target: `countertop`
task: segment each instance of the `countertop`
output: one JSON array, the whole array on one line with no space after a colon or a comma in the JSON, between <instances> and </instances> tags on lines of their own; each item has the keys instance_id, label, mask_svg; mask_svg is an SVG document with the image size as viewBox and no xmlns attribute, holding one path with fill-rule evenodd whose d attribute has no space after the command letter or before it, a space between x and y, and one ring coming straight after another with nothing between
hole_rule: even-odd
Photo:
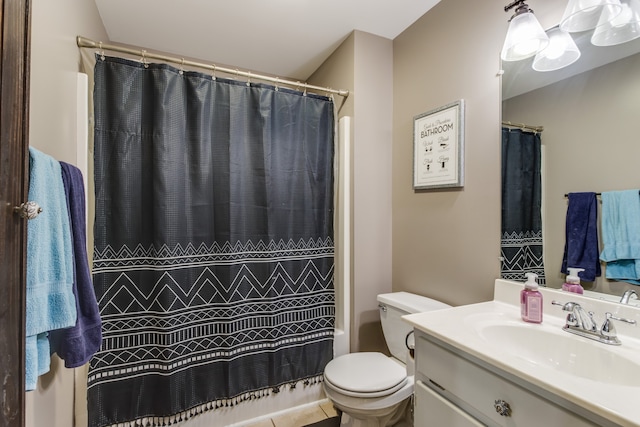
<instances>
[{"instance_id":1,"label":"countertop","mask_svg":"<svg viewBox=\"0 0 640 427\"><path fill-rule=\"evenodd\" d=\"M504 280L496 280L493 301L484 302L423 313L407 315L402 318L419 330L450 346L506 373L516 377L531 385L536 386L586 410L623 426L640 426L640 412L637 408L640 397L640 326L627 325L617 321L616 326L622 345L612 346L573 335L563 330L566 312L560 307L551 304L552 299L564 303L571 301L577 302L589 311L593 311L599 327L607 311L617 316L634 319L640 323L640 308L552 289L540 288L544 298L544 316L542 324L529 324L520 319L519 293L523 284ZM581 340L592 346L598 353L598 346L603 346L609 351L629 361L628 366L634 367L637 362L638 369L632 369L624 384L596 380L577 376L538 362L529 355L506 351L508 343L487 339L482 332L483 322L516 326L558 335L562 338ZM607 369L606 361L601 359L601 363L594 363L593 369ZM574 354L574 358L580 358L581 354ZM581 348L589 348L580 343Z\"/></svg>"}]
</instances>

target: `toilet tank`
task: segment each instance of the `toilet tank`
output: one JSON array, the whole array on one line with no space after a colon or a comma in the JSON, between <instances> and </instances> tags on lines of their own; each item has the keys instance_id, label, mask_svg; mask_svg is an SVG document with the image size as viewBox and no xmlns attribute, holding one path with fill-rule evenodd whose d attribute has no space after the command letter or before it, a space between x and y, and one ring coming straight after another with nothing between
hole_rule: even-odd
<instances>
[{"instance_id":1,"label":"toilet tank","mask_svg":"<svg viewBox=\"0 0 640 427\"><path fill-rule=\"evenodd\" d=\"M407 348L405 342L407 335L413 330L412 326L401 319L401 316L409 314L431 311L439 309L451 307L450 305L430 298L407 292L395 292L378 295L379 309L384 337L392 356L404 363L406 363Z\"/></svg>"}]
</instances>

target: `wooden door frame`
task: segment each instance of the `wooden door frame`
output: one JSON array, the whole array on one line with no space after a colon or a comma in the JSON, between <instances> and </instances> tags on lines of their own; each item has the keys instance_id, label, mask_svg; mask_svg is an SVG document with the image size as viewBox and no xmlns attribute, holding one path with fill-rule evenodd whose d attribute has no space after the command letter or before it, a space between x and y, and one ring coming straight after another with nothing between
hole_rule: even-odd
<instances>
[{"instance_id":1,"label":"wooden door frame","mask_svg":"<svg viewBox=\"0 0 640 427\"><path fill-rule=\"evenodd\" d=\"M26 220L21 220L12 208L27 200L28 186L28 159L30 32L30 0L0 0L1 25L0 42L2 48L0 61L0 388L0 425L4 427L22 427L25 423L25 385L24 362L25 351L26 251Z\"/></svg>"}]
</instances>

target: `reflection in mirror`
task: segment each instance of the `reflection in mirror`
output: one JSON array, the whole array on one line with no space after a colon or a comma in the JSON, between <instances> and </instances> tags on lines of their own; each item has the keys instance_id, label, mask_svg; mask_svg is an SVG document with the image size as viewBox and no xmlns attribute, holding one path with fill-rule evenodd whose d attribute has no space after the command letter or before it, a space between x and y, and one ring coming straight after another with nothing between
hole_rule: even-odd
<instances>
[{"instance_id":1,"label":"reflection in mirror","mask_svg":"<svg viewBox=\"0 0 640 427\"><path fill-rule=\"evenodd\" d=\"M543 245L541 209L541 139L539 133L523 129L513 129L509 126L502 127L501 155L502 203L501 216L501 278L520 281L530 272L537 276L537 282L542 285L546 284L543 260Z\"/></svg>"},{"instance_id":2,"label":"reflection in mirror","mask_svg":"<svg viewBox=\"0 0 640 427\"><path fill-rule=\"evenodd\" d=\"M544 250L544 266L547 286L559 288L566 278L561 272L565 240L565 225L568 202L566 194L578 192L605 192L640 188L640 176L638 162L640 158L640 137L637 129L640 107L640 53L640 39L612 47L597 47L590 44L591 31L573 35L582 53L581 59L568 67L550 72L537 72L532 69L533 58L523 61L504 63L502 116L504 121L545 127L542 133L542 215ZM605 267L602 263L603 274L592 282L582 281L587 294L598 296L609 294L608 299L619 301L626 289L640 289L627 283L605 279ZM597 202L599 250L602 251L601 197Z\"/></svg>"}]
</instances>

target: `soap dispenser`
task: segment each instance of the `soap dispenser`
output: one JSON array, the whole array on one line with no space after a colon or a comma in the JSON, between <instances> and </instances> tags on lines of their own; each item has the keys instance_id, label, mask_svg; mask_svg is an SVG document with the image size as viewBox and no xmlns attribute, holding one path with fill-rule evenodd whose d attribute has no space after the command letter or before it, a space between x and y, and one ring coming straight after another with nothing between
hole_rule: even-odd
<instances>
[{"instance_id":1,"label":"soap dispenser","mask_svg":"<svg viewBox=\"0 0 640 427\"><path fill-rule=\"evenodd\" d=\"M568 268L569 273L566 278L562 286L562 290L575 293L582 294L584 293L584 290L580 283L579 272L584 271L584 269L580 268Z\"/></svg>"},{"instance_id":2,"label":"soap dispenser","mask_svg":"<svg viewBox=\"0 0 640 427\"><path fill-rule=\"evenodd\" d=\"M524 285L524 289L522 290L520 295L521 299L521 316L523 321L531 323L541 323L543 315L543 299L542 295L538 289L537 276L535 273L526 273L527 280Z\"/></svg>"}]
</instances>

